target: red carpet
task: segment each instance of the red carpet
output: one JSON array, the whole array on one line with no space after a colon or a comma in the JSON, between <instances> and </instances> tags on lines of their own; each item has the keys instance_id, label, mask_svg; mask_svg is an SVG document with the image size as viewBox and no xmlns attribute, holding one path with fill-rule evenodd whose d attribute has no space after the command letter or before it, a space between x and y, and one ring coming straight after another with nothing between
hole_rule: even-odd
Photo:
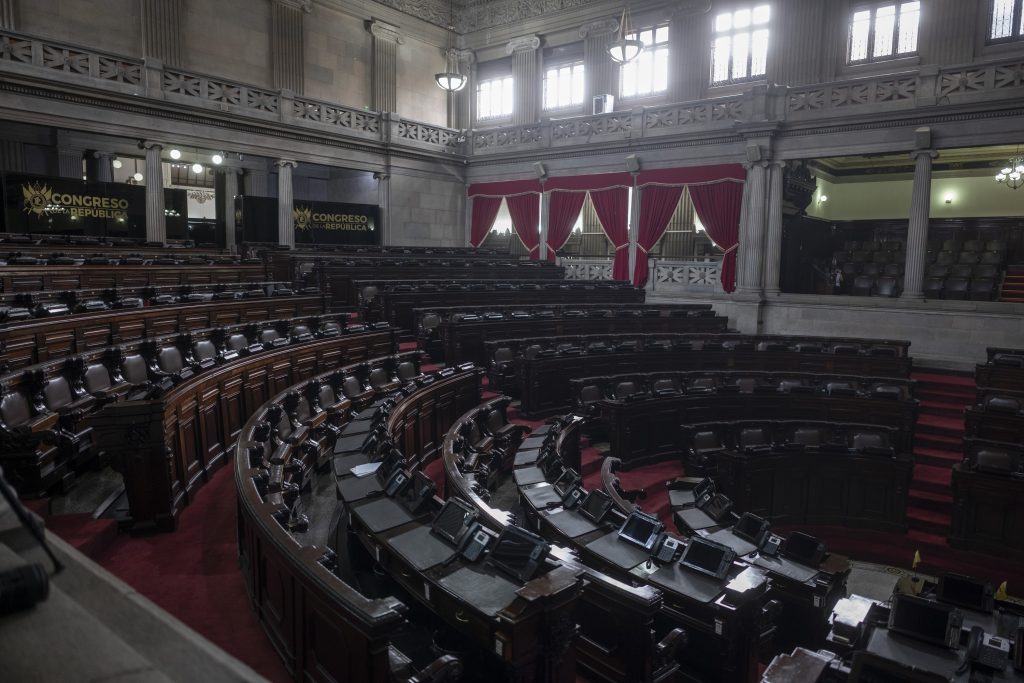
<instances>
[{"instance_id":1,"label":"red carpet","mask_svg":"<svg viewBox=\"0 0 1024 683\"><path fill-rule=\"evenodd\" d=\"M270 680L283 682L292 680L251 609L237 560L236 527L236 498L232 467L221 468L198 493L197 499L183 510L177 532L138 538L120 535L94 560L193 629Z\"/></svg>"}]
</instances>

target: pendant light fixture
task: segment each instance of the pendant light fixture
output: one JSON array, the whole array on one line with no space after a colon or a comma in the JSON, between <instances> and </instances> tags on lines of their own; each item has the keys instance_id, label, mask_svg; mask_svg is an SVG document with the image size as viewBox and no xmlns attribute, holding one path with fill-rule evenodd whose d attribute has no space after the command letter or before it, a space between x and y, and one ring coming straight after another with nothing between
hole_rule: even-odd
<instances>
[{"instance_id":1,"label":"pendant light fixture","mask_svg":"<svg viewBox=\"0 0 1024 683\"><path fill-rule=\"evenodd\" d=\"M467 77L458 71L458 61L455 56L452 41L454 33L454 11L453 4L454 0L450 0L450 11L448 29L448 43L445 55L445 71L434 75L436 85L447 92L458 92L466 85Z\"/></svg>"},{"instance_id":2,"label":"pendant light fixture","mask_svg":"<svg viewBox=\"0 0 1024 683\"><path fill-rule=\"evenodd\" d=\"M622 15L619 23L618 38L607 46L608 52L613 61L620 64L628 63L640 55L644 48L644 44L636 38L628 38L632 30L628 8L624 4Z\"/></svg>"},{"instance_id":3,"label":"pendant light fixture","mask_svg":"<svg viewBox=\"0 0 1024 683\"><path fill-rule=\"evenodd\" d=\"M1020 153L1020 147L1018 146L1016 154L1010 158L1008 164L994 177L997 182L1015 190L1024 185L1024 157Z\"/></svg>"}]
</instances>

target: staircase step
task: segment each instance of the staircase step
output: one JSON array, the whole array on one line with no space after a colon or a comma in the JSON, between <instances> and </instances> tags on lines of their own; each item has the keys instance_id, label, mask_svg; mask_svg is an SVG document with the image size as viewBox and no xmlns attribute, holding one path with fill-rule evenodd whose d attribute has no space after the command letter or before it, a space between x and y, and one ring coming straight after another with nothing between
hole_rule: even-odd
<instances>
[{"instance_id":1,"label":"staircase step","mask_svg":"<svg viewBox=\"0 0 1024 683\"><path fill-rule=\"evenodd\" d=\"M951 467L962 460L963 456L962 452L924 447L915 447L913 453L915 462L932 466L941 467Z\"/></svg>"},{"instance_id":2,"label":"staircase step","mask_svg":"<svg viewBox=\"0 0 1024 683\"><path fill-rule=\"evenodd\" d=\"M952 472L950 468L923 464L915 464L911 485L911 489L915 489L945 494L951 494L951 486Z\"/></svg>"},{"instance_id":3,"label":"staircase step","mask_svg":"<svg viewBox=\"0 0 1024 683\"><path fill-rule=\"evenodd\" d=\"M919 399L951 402L958 402L964 400L972 401L976 394L976 388L957 385L943 385L927 383L920 383L916 385L914 395Z\"/></svg>"},{"instance_id":4,"label":"staircase step","mask_svg":"<svg viewBox=\"0 0 1024 683\"><path fill-rule=\"evenodd\" d=\"M963 433L965 427L963 417L955 418L950 418L932 415L926 413L922 411L918 416L917 425L920 427L925 427L952 433Z\"/></svg>"},{"instance_id":5,"label":"staircase step","mask_svg":"<svg viewBox=\"0 0 1024 683\"><path fill-rule=\"evenodd\" d=\"M951 526L951 515L935 511L915 508L908 508L906 512L907 520L910 529L938 535L944 537L949 533Z\"/></svg>"},{"instance_id":6,"label":"staircase step","mask_svg":"<svg viewBox=\"0 0 1024 683\"><path fill-rule=\"evenodd\" d=\"M914 445L914 449L921 448L933 448L939 450L955 450L959 451L963 449L962 437L954 437L943 435L926 433L919 430L915 433Z\"/></svg>"},{"instance_id":7,"label":"staircase step","mask_svg":"<svg viewBox=\"0 0 1024 683\"><path fill-rule=\"evenodd\" d=\"M919 384L933 384L949 386L955 386L975 388L975 381L973 375L968 370L962 374L953 373L920 371L911 373L911 379L916 380Z\"/></svg>"},{"instance_id":8,"label":"staircase step","mask_svg":"<svg viewBox=\"0 0 1024 683\"><path fill-rule=\"evenodd\" d=\"M927 548L937 548L944 549L948 548L946 537L940 535L922 531L915 529L909 529L906 535L909 543L915 550L922 551L922 555Z\"/></svg>"},{"instance_id":9,"label":"staircase step","mask_svg":"<svg viewBox=\"0 0 1024 683\"><path fill-rule=\"evenodd\" d=\"M945 512L951 514L953 503L952 495L948 493L941 493L920 489L911 488L908 493L909 505L916 508L933 510Z\"/></svg>"},{"instance_id":10,"label":"staircase step","mask_svg":"<svg viewBox=\"0 0 1024 683\"><path fill-rule=\"evenodd\" d=\"M919 395L919 404L921 414L933 415L938 417L955 418L963 418L964 407L969 403L961 403L958 401L938 401L926 399Z\"/></svg>"}]
</instances>

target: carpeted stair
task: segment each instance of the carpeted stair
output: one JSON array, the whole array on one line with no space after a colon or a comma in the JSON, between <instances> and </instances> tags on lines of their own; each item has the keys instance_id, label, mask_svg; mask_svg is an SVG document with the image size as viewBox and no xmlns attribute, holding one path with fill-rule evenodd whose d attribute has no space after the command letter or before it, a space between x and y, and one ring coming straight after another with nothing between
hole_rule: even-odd
<instances>
[{"instance_id":1,"label":"carpeted stair","mask_svg":"<svg viewBox=\"0 0 1024 683\"><path fill-rule=\"evenodd\" d=\"M934 372L916 372L911 376L917 382L915 395L919 402L919 411L915 431L914 449L915 467L909 493L907 516L909 528L908 538L931 548L946 548L946 538L950 532L952 508L951 475L953 465L962 460L962 441L964 433L963 408L975 401L975 385L972 377Z\"/></svg>"},{"instance_id":2,"label":"carpeted stair","mask_svg":"<svg viewBox=\"0 0 1024 683\"><path fill-rule=\"evenodd\" d=\"M1007 269L1006 275L1004 279L1000 295L999 300L1005 302L1024 303L1024 265L1010 265Z\"/></svg>"}]
</instances>

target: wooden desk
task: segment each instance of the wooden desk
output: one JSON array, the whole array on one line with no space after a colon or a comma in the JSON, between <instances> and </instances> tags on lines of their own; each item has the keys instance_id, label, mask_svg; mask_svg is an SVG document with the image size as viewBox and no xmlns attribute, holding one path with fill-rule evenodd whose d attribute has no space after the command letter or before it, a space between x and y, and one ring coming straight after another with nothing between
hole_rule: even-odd
<instances>
[{"instance_id":1,"label":"wooden desk","mask_svg":"<svg viewBox=\"0 0 1024 683\"><path fill-rule=\"evenodd\" d=\"M952 474L953 506L952 528L949 543L955 547L999 556L1007 554L1017 557L1024 557L1024 479L994 475L970 470L963 462L954 465Z\"/></svg>"},{"instance_id":2,"label":"wooden desk","mask_svg":"<svg viewBox=\"0 0 1024 683\"><path fill-rule=\"evenodd\" d=\"M263 264L234 264L230 265L92 265L70 266L47 265L37 266L0 266L0 292L27 292L47 290L64 290L197 284L230 283L244 283L270 279Z\"/></svg>"}]
</instances>

